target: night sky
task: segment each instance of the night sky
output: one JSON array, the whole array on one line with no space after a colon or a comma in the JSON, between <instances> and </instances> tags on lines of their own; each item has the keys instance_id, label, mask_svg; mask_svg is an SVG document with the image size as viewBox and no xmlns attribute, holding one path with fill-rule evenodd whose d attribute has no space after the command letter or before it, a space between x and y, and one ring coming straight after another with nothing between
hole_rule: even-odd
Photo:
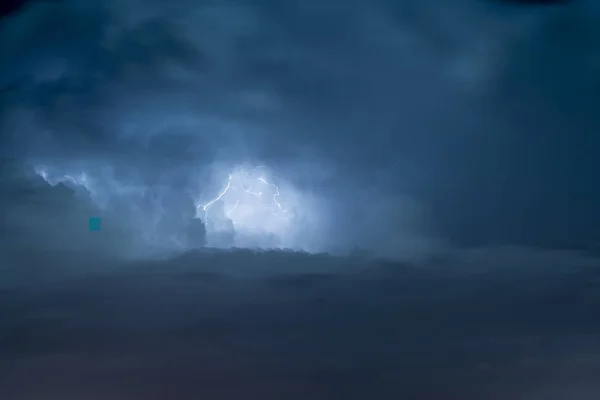
<instances>
[{"instance_id":1,"label":"night sky","mask_svg":"<svg viewBox=\"0 0 600 400\"><path fill-rule=\"evenodd\" d=\"M593 343L600 331L590 320L599 298L596 278L600 251L600 5L597 1L403 0L340 1L330 0L173 0L4 1L0 14L0 276L0 397L10 400L67 398L180 399L203 397L190 378L198 374L213 377L205 398L240 398L229 386L262 398L365 398L466 399L538 399L561 391L539 382L554 382L573 400L597 398L586 377L600 371L598 357L580 366L580 354L599 351ZM163 376L166 387L183 387L181 394L140 384ZM44 378L47 371L63 364L68 378ZM349 390L341 382L361 376L368 382ZM557 370L566 359L579 366L572 371ZM121 369L129 371L127 382L115 383ZM164 368L170 361L178 364L170 374ZM103 222L91 231L91 217ZM402 338L388 344L387 333ZM541 369L526 364L533 356ZM429 375L438 393L424 382ZM373 326L371 334L355 326ZM83 369L93 380L75 374Z\"/></svg>"}]
</instances>

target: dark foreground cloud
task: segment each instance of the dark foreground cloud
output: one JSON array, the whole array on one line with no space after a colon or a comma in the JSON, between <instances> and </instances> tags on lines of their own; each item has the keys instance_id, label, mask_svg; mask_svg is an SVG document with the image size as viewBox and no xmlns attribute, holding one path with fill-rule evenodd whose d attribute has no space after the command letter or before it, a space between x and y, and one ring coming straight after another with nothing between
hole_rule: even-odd
<instances>
[{"instance_id":1,"label":"dark foreground cloud","mask_svg":"<svg viewBox=\"0 0 600 400\"><path fill-rule=\"evenodd\" d=\"M288 185L287 197L295 212L294 234L279 242L298 248L316 248L314 237L324 250L362 246L387 255L407 252L405 243L419 243L419 252L433 251L446 243L461 245L512 244L583 248L596 248L600 237L592 221L597 220L599 195L593 173L598 169L597 146L597 79L598 9L592 1L581 1L558 7L514 7L501 2L466 0L455 2L420 1L356 3L343 9L329 2L172 2L33 2L0 22L2 152L54 171L55 179L85 172L96 187L88 186L96 202L104 203L115 196L156 187L168 198L190 198L197 204L212 199L226 183L226 175L237 164L267 164L277 181ZM166 208L178 206L164 199Z\"/></svg>"},{"instance_id":2,"label":"dark foreground cloud","mask_svg":"<svg viewBox=\"0 0 600 400\"><path fill-rule=\"evenodd\" d=\"M377 398L382 399L596 399L600 390L597 379L600 369L599 326L596 316L598 295L598 261L577 254L502 248L492 251L457 253L447 259L415 264L384 263L365 259L284 252L227 251L190 253L167 261L117 263L109 257L62 251L19 253L3 264L0 291L0 395L6 399L94 398L159 399L230 399L244 397L271 399Z\"/></svg>"}]
</instances>

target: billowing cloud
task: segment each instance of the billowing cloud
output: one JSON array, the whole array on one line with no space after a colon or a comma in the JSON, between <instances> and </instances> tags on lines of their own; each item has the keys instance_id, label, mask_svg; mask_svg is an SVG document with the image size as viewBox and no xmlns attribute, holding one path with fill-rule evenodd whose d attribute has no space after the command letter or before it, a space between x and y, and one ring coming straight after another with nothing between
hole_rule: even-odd
<instances>
[{"instance_id":1,"label":"billowing cloud","mask_svg":"<svg viewBox=\"0 0 600 400\"><path fill-rule=\"evenodd\" d=\"M265 165L298 193L305 193L321 209L306 214L326 216L318 223L325 249L365 246L392 254L407 247L437 248L444 240L463 245L502 243L590 247L599 238L588 222L599 194L592 187L594 129L599 125L592 106L597 100L592 83L597 77L594 47L599 35L591 18L599 12L590 1L564 7L523 8L506 6L499 2L467 0L450 3L431 0L396 3L379 1L341 8L332 2L176 2L71 1L34 3L0 23L3 150L36 166L44 165L56 170L57 176L86 174L101 186L95 200L105 202L116 193L155 190L169 197L195 200L227 183L210 181L217 165Z\"/></svg>"}]
</instances>

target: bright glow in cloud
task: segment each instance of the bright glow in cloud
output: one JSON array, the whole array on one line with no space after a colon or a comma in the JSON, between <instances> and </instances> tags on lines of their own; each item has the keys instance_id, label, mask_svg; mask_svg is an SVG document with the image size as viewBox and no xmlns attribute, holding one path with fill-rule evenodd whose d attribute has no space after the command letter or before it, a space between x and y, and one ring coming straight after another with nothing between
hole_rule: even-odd
<instances>
[{"instance_id":1,"label":"bright glow in cloud","mask_svg":"<svg viewBox=\"0 0 600 400\"><path fill-rule=\"evenodd\" d=\"M211 197L201 198L197 203L197 217L202 219L206 224L209 243L218 246L234 245L240 247L289 248L308 250L307 232L314 231L319 226L315 208L307 195L302 193L288 182L275 183L275 178L266 166L249 167L239 166L226 176L219 188ZM306 218L307 214L314 218Z\"/></svg>"},{"instance_id":2,"label":"bright glow in cloud","mask_svg":"<svg viewBox=\"0 0 600 400\"><path fill-rule=\"evenodd\" d=\"M82 172L82 168L56 168L38 164L34 171L52 186L62 183L76 190L85 188L90 194L92 201L106 212L117 212L121 221L129 223L143 242L156 246L172 247L173 235L182 234L184 227L194 216L192 212L186 220L171 221L171 225L163 223L168 215L186 214L177 208L183 204L173 199L182 199L191 194L196 211L195 217L203 221L207 231L206 244L211 247L286 248L313 252L326 250L319 234L325 232L325 202L322 196L313 196L310 191L300 189L279 174L275 176L267 166L248 167L240 166L233 168L215 164L211 166L216 175L199 178L201 191L178 188L164 188L145 185L140 182L125 182L113 173L109 174L100 170L87 168ZM186 248L183 244L176 248ZM116 204L120 210L113 209Z\"/></svg>"},{"instance_id":3,"label":"bright glow in cloud","mask_svg":"<svg viewBox=\"0 0 600 400\"><path fill-rule=\"evenodd\" d=\"M48 183L52 186L57 186L60 182L76 189L78 187L82 187L89 191L92 196L95 192L94 188L89 176L84 172L75 175L65 174L61 175L54 174L50 172L49 168L43 165L38 165L34 167L34 171Z\"/></svg>"}]
</instances>

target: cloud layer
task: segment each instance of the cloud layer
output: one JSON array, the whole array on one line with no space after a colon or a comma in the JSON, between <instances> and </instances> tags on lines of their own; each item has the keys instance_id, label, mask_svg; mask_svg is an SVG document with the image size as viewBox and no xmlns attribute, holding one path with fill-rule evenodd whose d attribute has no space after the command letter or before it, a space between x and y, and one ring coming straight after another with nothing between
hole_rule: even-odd
<instances>
[{"instance_id":1,"label":"cloud layer","mask_svg":"<svg viewBox=\"0 0 600 400\"><path fill-rule=\"evenodd\" d=\"M438 247L440 242L471 246L497 243L538 245L548 247L595 247L600 236L590 221L597 217L600 196L592 177L598 166L596 129L598 30L593 21L599 10L589 1L561 7L521 8L494 2L467 0L450 3L432 0L395 3L380 1L341 8L332 2L297 1L284 4L269 1L181 2L37 2L0 22L3 152L36 165L50 165L62 175L85 172L109 187L163 188L182 197L195 196L208 185L209 170L219 163L266 163L303 192L312 193L333 206L323 230L331 240L330 247L366 246L385 253L399 253L419 242L426 248Z\"/></svg>"}]
</instances>

